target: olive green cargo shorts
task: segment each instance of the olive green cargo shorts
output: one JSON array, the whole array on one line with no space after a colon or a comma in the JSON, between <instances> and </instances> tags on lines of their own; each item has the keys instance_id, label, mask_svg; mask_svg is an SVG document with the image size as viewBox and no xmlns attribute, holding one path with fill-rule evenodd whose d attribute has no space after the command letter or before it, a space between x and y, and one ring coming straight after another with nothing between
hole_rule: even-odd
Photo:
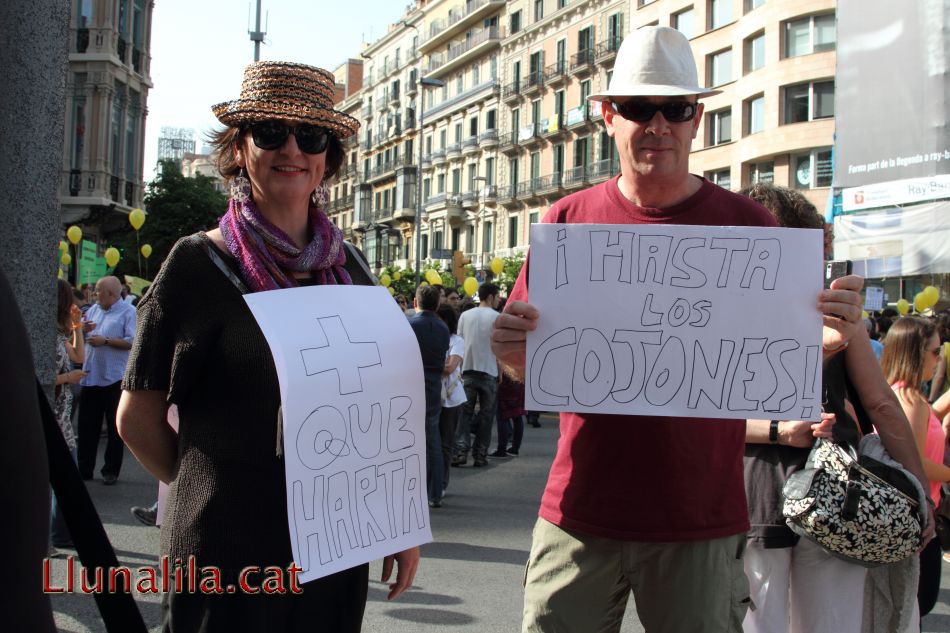
<instances>
[{"instance_id":1,"label":"olive green cargo shorts","mask_svg":"<svg viewBox=\"0 0 950 633\"><path fill-rule=\"evenodd\" d=\"M564 530L543 519L538 519L533 532L533 543L524 578L525 587L523 633L614 633L620 630L629 594L633 593L638 617L647 633L741 633L743 620L750 603L749 586L742 567L746 536L742 534L707 541L661 543L633 542L590 536Z\"/></svg>"}]
</instances>

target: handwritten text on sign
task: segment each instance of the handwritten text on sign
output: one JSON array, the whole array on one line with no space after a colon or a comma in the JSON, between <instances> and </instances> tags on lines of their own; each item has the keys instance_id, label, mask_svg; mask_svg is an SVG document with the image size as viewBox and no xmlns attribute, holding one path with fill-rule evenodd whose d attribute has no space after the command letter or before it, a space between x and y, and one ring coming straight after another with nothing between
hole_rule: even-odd
<instances>
[{"instance_id":1,"label":"handwritten text on sign","mask_svg":"<svg viewBox=\"0 0 950 633\"><path fill-rule=\"evenodd\" d=\"M529 299L542 312L538 328L527 339L526 409L690 417L818 419L821 401L821 318L815 307L822 283L822 232L818 230L658 225L589 225L536 224L531 227Z\"/></svg>"},{"instance_id":2,"label":"handwritten text on sign","mask_svg":"<svg viewBox=\"0 0 950 633\"><path fill-rule=\"evenodd\" d=\"M427 505L425 469L424 391L421 359L417 342L403 314L383 287L323 286L256 293L244 296L269 343L278 373L282 405L288 517L294 560L303 569L301 581L313 580L432 540Z\"/></svg>"}]
</instances>

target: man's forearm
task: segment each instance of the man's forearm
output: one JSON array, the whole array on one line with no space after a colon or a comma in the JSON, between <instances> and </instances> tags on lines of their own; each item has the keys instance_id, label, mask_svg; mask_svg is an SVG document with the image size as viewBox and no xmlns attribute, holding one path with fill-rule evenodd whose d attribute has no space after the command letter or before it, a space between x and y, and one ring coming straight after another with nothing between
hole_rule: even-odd
<instances>
[{"instance_id":1,"label":"man's forearm","mask_svg":"<svg viewBox=\"0 0 950 633\"><path fill-rule=\"evenodd\" d=\"M121 338L113 338L105 337L104 346L110 347L114 349L125 350L131 350L132 346L131 342Z\"/></svg>"}]
</instances>

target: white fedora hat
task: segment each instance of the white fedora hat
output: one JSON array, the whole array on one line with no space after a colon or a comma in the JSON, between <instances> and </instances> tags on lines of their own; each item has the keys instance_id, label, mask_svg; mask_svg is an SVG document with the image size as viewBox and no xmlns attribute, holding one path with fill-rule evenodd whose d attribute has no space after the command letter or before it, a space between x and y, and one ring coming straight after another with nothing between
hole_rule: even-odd
<instances>
[{"instance_id":1,"label":"white fedora hat","mask_svg":"<svg viewBox=\"0 0 950 633\"><path fill-rule=\"evenodd\" d=\"M613 97L636 96L669 96L692 95L703 97L719 94L720 90L710 90L699 85L694 57L687 38L679 31L670 27L652 26L638 29L625 37L618 51L608 91L589 95L591 101L608 101Z\"/></svg>"}]
</instances>

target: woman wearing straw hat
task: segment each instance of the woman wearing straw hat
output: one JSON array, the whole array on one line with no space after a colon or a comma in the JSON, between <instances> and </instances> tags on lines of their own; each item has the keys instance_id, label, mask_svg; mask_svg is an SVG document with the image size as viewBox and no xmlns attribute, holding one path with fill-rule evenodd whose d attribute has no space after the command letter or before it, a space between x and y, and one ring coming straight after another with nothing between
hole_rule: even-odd
<instances>
[{"instance_id":1,"label":"woman wearing straw hat","mask_svg":"<svg viewBox=\"0 0 950 633\"><path fill-rule=\"evenodd\" d=\"M218 168L232 186L229 207L214 230L185 237L176 244L138 309L139 331L128 366L119 413L120 432L136 456L151 473L171 486L162 528L161 549L171 562L193 556L198 566L216 566L226 587L249 565L287 569L293 560L287 521L285 474L279 431L280 398L276 370L266 341L242 297L242 293L309 285L355 283L362 273L354 252L348 257L341 233L322 212L324 183L336 174L344 159L341 140L356 133L359 122L333 108L334 76L325 70L286 62L255 62L246 68L240 99L213 106L214 113L226 127L213 135ZM368 565L362 565L302 585L302 592L271 595L237 593L217 595L171 591L162 598L164 631L360 631L367 593ZM419 557L418 547L386 558L383 565L384 582L398 564L397 580L390 586L389 598L394 598L411 585ZM170 403L178 404L181 431L176 435L164 421Z\"/></svg>"}]
</instances>

